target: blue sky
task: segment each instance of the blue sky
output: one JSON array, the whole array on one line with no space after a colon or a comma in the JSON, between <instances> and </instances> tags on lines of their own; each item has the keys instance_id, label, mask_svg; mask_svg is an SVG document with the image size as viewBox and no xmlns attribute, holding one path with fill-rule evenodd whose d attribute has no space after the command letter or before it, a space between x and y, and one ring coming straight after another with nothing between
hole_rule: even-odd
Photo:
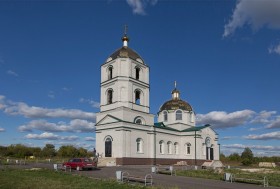
<instances>
[{"instance_id":1,"label":"blue sky","mask_svg":"<svg viewBox=\"0 0 280 189\"><path fill-rule=\"evenodd\" d=\"M280 77L280 4L279 0L198 1L122 0L96 1L0 1L0 145L21 144L44 147L47 142L57 146L70 144L90 149L95 146L95 113L99 111L100 88L100 65L117 49L122 45L123 25L128 24L129 46L138 52L150 67L150 101L151 113L156 114L163 103L170 99L175 81L183 99L191 104L197 114L197 125L211 124L220 136L221 151L226 154L243 151L244 147L250 147L255 155L264 156L279 155L280 125L280 89L279 85Z\"/></svg>"}]
</instances>

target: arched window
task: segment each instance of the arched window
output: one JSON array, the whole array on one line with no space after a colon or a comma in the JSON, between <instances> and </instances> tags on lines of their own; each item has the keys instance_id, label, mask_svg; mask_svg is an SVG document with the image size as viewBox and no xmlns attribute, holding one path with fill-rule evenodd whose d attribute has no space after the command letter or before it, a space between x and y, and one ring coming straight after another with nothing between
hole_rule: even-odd
<instances>
[{"instance_id":1,"label":"arched window","mask_svg":"<svg viewBox=\"0 0 280 189\"><path fill-rule=\"evenodd\" d=\"M188 143L185 145L186 149L186 153L187 155L191 154L191 145L192 144Z\"/></svg>"},{"instance_id":2,"label":"arched window","mask_svg":"<svg viewBox=\"0 0 280 189\"><path fill-rule=\"evenodd\" d=\"M112 138L109 136L107 136L105 140L105 157L112 157Z\"/></svg>"},{"instance_id":3,"label":"arched window","mask_svg":"<svg viewBox=\"0 0 280 189\"><path fill-rule=\"evenodd\" d=\"M164 154L164 141L161 141L160 140L159 145L160 154Z\"/></svg>"},{"instance_id":4,"label":"arched window","mask_svg":"<svg viewBox=\"0 0 280 189\"><path fill-rule=\"evenodd\" d=\"M107 104L112 104L113 102L113 90L111 89L110 88L107 92Z\"/></svg>"},{"instance_id":5,"label":"arched window","mask_svg":"<svg viewBox=\"0 0 280 189\"><path fill-rule=\"evenodd\" d=\"M114 67L110 66L108 68L108 78L109 80L113 78L113 68Z\"/></svg>"},{"instance_id":6,"label":"arched window","mask_svg":"<svg viewBox=\"0 0 280 189\"><path fill-rule=\"evenodd\" d=\"M194 112L190 112L190 122L192 122L193 123L195 119L194 114Z\"/></svg>"},{"instance_id":7,"label":"arched window","mask_svg":"<svg viewBox=\"0 0 280 189\"><path fill-rule=\"evenodd\" d=\"M182 111L181 110L177 110L176 113L176 120L182 120Z\"/></svg>"},{"instance_id":8,"label":"arched window","mask_svg":"<svg viewBox=\"0 0 280 189\"><path fill-rule=\"evenodd\" d=\"M137 152L138 153L143 153L143 140L140 138L139 137L136 141L137 147L136 145L137 150L136 148Z\"/></svg>"},{"instance_id":9,"label":"arched window","mask_svg":"<svg viewBox=\"0 0 280 189\"><path fill-rule=\"evenodd\" d=\"M140 99L141 91L137 90L135 92L135 103L138 105L140 105L140 101L141 103Z\"/></svg>"},{"instance_id":10,"label":"arched window","mask_svg":"<svg viewBox=\"0 0 280 189\"><path fill-rule=\"evenodd\" d=\"M138 67L135 68L135 75L136 73L135 77L137 81L138 80L140 79L140 68Z\"/></svg>"},{"instance_id":11,"label":"arched window","mask_svg":"<svg viewBox=\"0 0 280 189\"><path fill-rule=\"evenodd\" d=\"M145 123L145 119L143 117L139 116L138 116L134 119L134 123L141 125L144 125Z\"/></svg>"},{"instance_id":12,"label":"arched window","mask_svg":"<svg viewBox=\"0 0 280 189\"><path fill-rule=\"evenodd\" d=\"M211 140L208 136L205 140L206 147L211 147Z\"/></svg>"},{"instance_id":13,"label":"arched window","mask_svg":"<svg viewBox=\"0 0 280 189\"><path fill-rule=\"evenodd\" d=\"M163 112L164 120L164 121L168 121L168 115L167 111L165 111Z\"/></svg>"},{"instance_id":14,"label":"arched window","mask_svg":"<svg viewBox=\"0 0 280 189\"><path fill-rule=\"evenodd\" d=\"M172 142L170 141L167 142L168 154L172 154Z\"/></svg>"},{"instance_id":15,"label":"arched window","mask_svg":"<svg viewBox=\"0 0 280 189\"><path fill-rule=\"evenodd\" d=\"M138 118L139 119L136 119L135 123L138 124L142 124L142 120Z\"/></svg>"},{"instance_id":16,"label":"arched window","mask_svg":"<svg viewBox=\"0 0 280 189\"><path fill-rule=\"evenodd\" d=\"M179 147L178 142L175 142L174 144L175 154L179 154Z\"/></svg>"}]
</instances>

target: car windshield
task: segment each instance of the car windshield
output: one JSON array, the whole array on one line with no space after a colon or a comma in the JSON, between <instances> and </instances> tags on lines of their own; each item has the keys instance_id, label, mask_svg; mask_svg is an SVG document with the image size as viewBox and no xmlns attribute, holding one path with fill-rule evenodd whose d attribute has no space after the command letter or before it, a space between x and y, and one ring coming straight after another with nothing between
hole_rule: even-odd
<instances>
[{"instance_id":1,"label":"car windshield","mask_svg":"<svg viewBox=\"0 0 280 189\"><path fill-rule=\"evenodd\" d=\"M92 160L90 159L84 159L84 162L92 162Z\"/></svg>"}]
</instances>

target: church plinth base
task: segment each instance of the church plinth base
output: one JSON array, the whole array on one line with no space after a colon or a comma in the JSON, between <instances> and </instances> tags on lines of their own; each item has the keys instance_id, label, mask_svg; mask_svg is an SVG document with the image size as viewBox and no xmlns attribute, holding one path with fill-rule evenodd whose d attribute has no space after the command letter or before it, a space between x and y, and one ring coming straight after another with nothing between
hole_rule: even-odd
<instances>
[{"instance_id":1,"label":"church plinth base","mask_svg":"<svg viewBox=\"0 0 280 189\"><path fill-rule=\"evenodd\" d=\"M116 166L116 159L111 157L104 157L102 158L98 158L98 165L99 167L112 166Z\"/></svg>"},{"instance_id":2,"label":"church plinth base","mask_svg":"<svg viewBox=\"0 0 280 189\"><path fill-rule=\"evenodd\" d=\"M176 164L181 161L186 161L188 165L197 165L199 166L203 164L206 160L196 160L196 163L195 160L185 159L169 159L155 158L157 159L151 158L128 158L124 157L126 158L116 158L116 164L119 165L154 165L158 164L163 165L171 165Z\"/></svg>"}]
</instances>

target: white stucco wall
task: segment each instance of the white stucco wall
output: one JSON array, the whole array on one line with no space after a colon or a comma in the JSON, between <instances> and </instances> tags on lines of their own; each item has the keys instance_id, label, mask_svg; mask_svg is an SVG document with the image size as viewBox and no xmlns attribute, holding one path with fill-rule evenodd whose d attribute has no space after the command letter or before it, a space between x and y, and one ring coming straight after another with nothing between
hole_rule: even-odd
<instances>
[{"instance_id":1,"label":"white stucco wall","mask_svg":"<svg viewBox=\"0 0 280 189\"><path fill-rule=\"evenodd\" d=\"M158 122L162 122L166 125L171 125L177 123L183 123L190 126L195 126L195 113L193 112L181 110L183 112L182 115L182 120L176 120L176 111L178 110L171 110L167 111L166 110L159 112L158 117ZM168 120L166 121L164 121L164 112L167 112ZM187 128L188 127L184 128L184 126L182 130Z\"/></svg>"},{"instance_id":2,"label":"white stucco wall","mask_svg":"<svg viewBox=\"0 0 280 189\"><path fill-rule=\"evenodd\" d=\"M156 129L156 134L155 138L153 132L154 128L151 126L144 126L126 123L119 123L115 124L110 124L110 127L105 130L100 130L109 126L98 127L97 130L96 145L97 143L97 151L101 154L105 154L105 137L110 135L113 139L112 144L112 156L120 158L123 157L146 158L154 158L154 145L156 150L156 158L179 159L206 159L206 149L205 140L208 136L211 140L211 145L214 150L214 160L219 160L219 146L216 139L217 135L212 129L208 128L202 129L201 131L197 131L197 137L195 142L195 132L191 132L183 133L171 131L164 129ZM143 141L143 151L139 153L137 151L137 144L136 140L140 137ZM164 143L163 153L160 153L160 141L163 141ZM186 144L191 143L190 150L190 154L187 154ZM171 142L171 153L168 153L168 142ZM175 153L175 143L179 144L178 145L178 154ZM156 138L156 145L153 143ZM195 145L196 147L196 154L195 151Z\"/></svg>"},{"instance_id":3,"label":"white stucco wall","mask_svg":"<svg viewBox=\"0 0 280 189\"><path fill-rule=\"evenodd\" d=\"M100 103L101 111L106 111L110 109L118 107L123 106L140 111L149 113L149 67L141 63L132 60L128 58L119 58L106 63L101 66L101 80ZM113 89L113 103L108 105L107 100L107 93L108 89ZM140 97L140 105L135 104L135 91L137 90L141 91ZM135 69L136 67L140 68L140 76L138 80L134 77L136 77ZM113 68L112 78L108 78L109 72L109 67Z\"/></svg>"}]
</instances>

